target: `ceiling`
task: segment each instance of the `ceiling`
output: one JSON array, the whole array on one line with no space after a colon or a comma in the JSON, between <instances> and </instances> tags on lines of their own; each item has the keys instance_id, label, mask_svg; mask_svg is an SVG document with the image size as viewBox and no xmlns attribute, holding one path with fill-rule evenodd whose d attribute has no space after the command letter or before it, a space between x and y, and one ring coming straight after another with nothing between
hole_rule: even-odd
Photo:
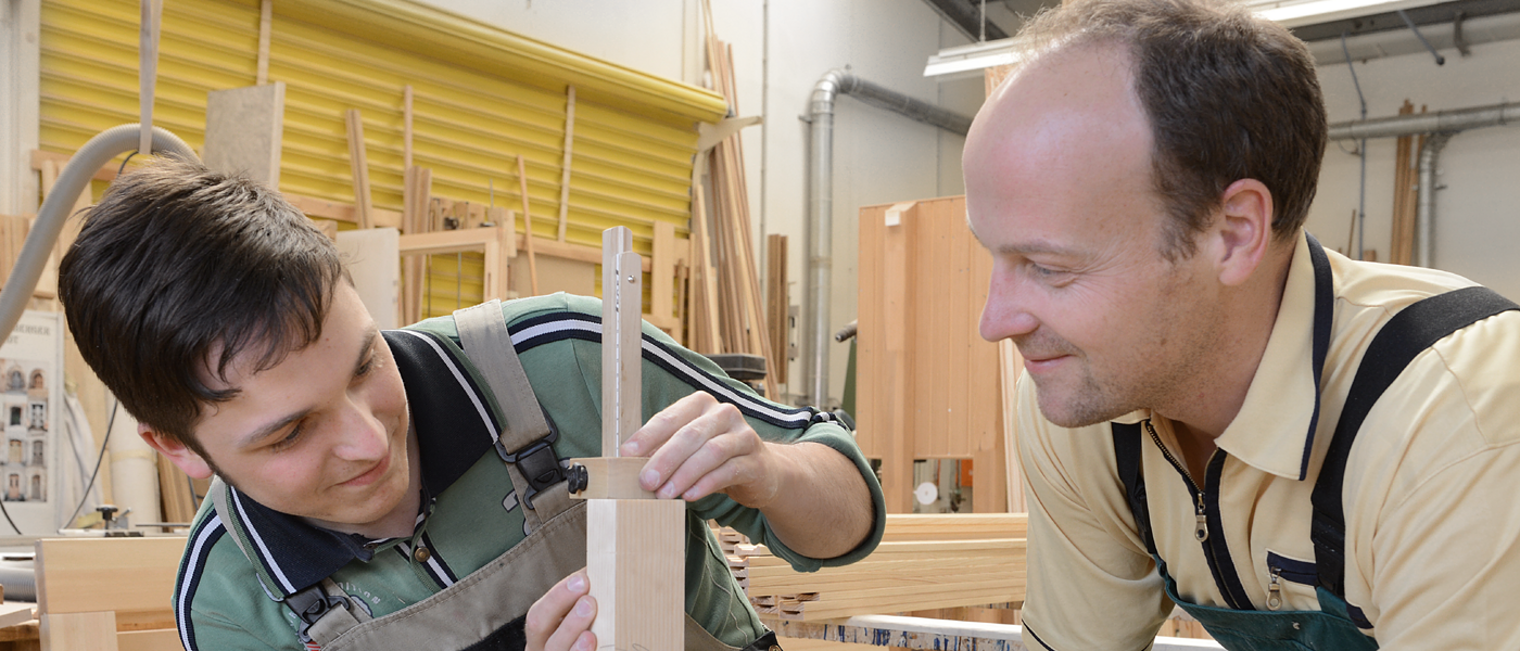
<instances>
[{"instance_id":1,"label":"ceiling","mask_svg":"<svg viewBox=\"0 0 1520 651\"><path fill-rule=\"evenodd\" d=\"M1327 13L1280 20L1297 36L1307 42L1321 65L1345 62L1347 53L1355 60L1412 53L1433 48L1438 56L1466 56L1470 45L1520 38L1520 0L1341 0L1342 7ZM1004 39L1016 33L1025 18L1048 6L1060 5L1060 0L923 0L947 22L974 43ZM1319 0L1242 0L1260 11L1272 9L1290 11ZM1418 36L1410 26L1411 22L1419 31Z\"/></svg>"}]
</instances>

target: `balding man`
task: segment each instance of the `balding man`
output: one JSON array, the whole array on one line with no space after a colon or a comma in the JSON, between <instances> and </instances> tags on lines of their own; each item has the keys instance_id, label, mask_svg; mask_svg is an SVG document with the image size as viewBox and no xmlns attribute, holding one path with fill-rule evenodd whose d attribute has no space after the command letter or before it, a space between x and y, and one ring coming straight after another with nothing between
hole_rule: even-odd
<instances>
[{"instance_id":1,"label":"balding man","mask_svg":"<svg viewBox=\"0 0 1520 651\"><path fill-rule=\"evenodd\" d=\"M987 340L1013 339L1026 359L1019 395L1019 450L1031 509L1025 645L1064 651L1146 649L1176 601L1228 649L1520 649L1520 499L1520 314L1514 304L1464 278L1432 270L1356 262L1324 249L1303 230L1326 141L1326 118L1312 56L1288 31L1233 5L1197 0L1079 0L1038 18L1024 31L1032 52L985 104L969 134L964 154L970 226L996 260L980 331Z\"/></svg>"}]
</instances>

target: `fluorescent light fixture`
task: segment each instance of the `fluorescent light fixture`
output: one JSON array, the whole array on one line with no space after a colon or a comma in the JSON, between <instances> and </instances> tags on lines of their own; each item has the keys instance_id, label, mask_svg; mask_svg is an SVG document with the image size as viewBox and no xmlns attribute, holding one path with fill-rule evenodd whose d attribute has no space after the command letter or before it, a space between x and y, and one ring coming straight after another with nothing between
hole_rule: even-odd
<instances>
[{"instance_id":1,"label":"fluorescent light fixture","mask_svg":"<svg viewBox=\"0 0 1520 651\"><path fill-rule=\"evenodd\" d=\"M1016 63L1023 55L1023 46L1014 38L1008 38L945 49L929 57L924 72L924 76L954 78L967 77L979 74L985 68Z\"/></svg>"},{"instance_id":2,"label":"fluorescent light fixture","mask_svg":"<svg viewBox=\"0 0 1520 651\"><path fill-rule=\"evenodd\" d=\"M1290 28L1389 12L1437 4L1446 0L1248 0L1245 4L1257 14Z\"/></svg>"}]
</instances>

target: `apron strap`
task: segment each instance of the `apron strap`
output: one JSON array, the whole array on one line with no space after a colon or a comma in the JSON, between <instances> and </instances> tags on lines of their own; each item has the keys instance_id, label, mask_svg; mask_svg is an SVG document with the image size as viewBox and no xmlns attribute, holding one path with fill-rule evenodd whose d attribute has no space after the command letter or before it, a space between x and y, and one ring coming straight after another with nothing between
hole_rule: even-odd
<instances>
[{"instance_id":1,"label":"apron strap","mask_svg":"<svg viewBox=\"0 0 1520 651\"><path fill-rule=\"evenodd\" d=\"M473 365L486 380L505 421L497 440L497 451L507 465L510 478L523 505L529 531L536 530L544 522L571 505L567 491L549 491L550 487L564 482L566 475L551 445L559 435L537 400L512 342L499 300L494 299L485 303L454 311L454 317L462 348ZM564 500L549 494L566 493ZM541 514L539 507L547 507Z\"/></svg>"},{"instance_id":2,"label":"apron strap","mask_svg":"<svg viewBox=\"0 0 1520 651\"><path fill-rule=\"evenodd\" d=\"M1345 525L1342 493L1346 462L1361 425L1374 404L1415 356L1441 339L1480 320L1520 307L1484 286L1473 286L1430 297L1405 307L1384 325L1367 348L1353 381L1312 494L1313 512L1311 535L1315 547L1320 586L1339 596L1344 596Z\"/></svg>"},{"instance_id":3,"label":"apron strap","mask_svg":"<svg viewBox=\"0 0 1520 651\"><path fill-rule=\"evenodd\" d=\"M1116 464L1119 477L1125 488L1127 499L1132 511L1136 526L1149 554L1153 557L1158 557L1153 537L1143 474L1141 472L1142 438L1140 423L1127 424L1114 422L1111 427L1116 455Z\"/></svg>"}]
</instances>

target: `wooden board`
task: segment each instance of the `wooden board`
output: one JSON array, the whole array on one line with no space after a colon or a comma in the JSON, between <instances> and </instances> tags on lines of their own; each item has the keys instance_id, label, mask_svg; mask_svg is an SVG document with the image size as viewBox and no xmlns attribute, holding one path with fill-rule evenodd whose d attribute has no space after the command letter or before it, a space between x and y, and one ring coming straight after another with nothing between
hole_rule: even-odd
<instances>
[{"instance_id":1,"label":"wooden board","mask_svg":"<svg viewBox=\"0 0 1520 651\"><path fill-rule=\"evenodd\" d=\"M680 649L684 648L684 571L685 502L680 500L628 500L594 499L587 502L588 541L587 564L591 595L598 603L598 614L592 628L602 649L634 650Z\"/></svg>"},{"instance_id":2,"label":"wooden board","mask_svg":"<svg viewBox=\"0 0 1520 651\"><path fill-rule=\"evenodd\" d=\"M207 93L205 144L202 149L202 161L209 169L245 176L271 188L279 188L284 106L286 89L284 82L216 91Z\"/></svg>"},{"instance_id":3,"label":"wooden board","mask_svg":"<svg viewBox=\"0 0 1520 651\"><path fill-rule=\"evenodd\" d=\"M364 139L362 118L359 109L348 109L345 114L352 178L358 216L358 224L360 228L369 228L373 226L373 217L366 150Z\"/></svg>"},{"instance_id":4,"label":"wooden board","mask_svg":"<svg viewBox=\"0 0 1520 651\"><path fill-rule=\"evenodd\" d=\"M991 273L991 256L977 243L964 222L963 196L863 208L860 216L856 420L859 425L858 440L866 456L882 459L882 481L889 512L911 512L913 459L973 459L973 508L984 513L1006 510L1006 446L1000 422L1002 407L997 345L982 340L977 329Z\"/></svg>"}]
</instances>

